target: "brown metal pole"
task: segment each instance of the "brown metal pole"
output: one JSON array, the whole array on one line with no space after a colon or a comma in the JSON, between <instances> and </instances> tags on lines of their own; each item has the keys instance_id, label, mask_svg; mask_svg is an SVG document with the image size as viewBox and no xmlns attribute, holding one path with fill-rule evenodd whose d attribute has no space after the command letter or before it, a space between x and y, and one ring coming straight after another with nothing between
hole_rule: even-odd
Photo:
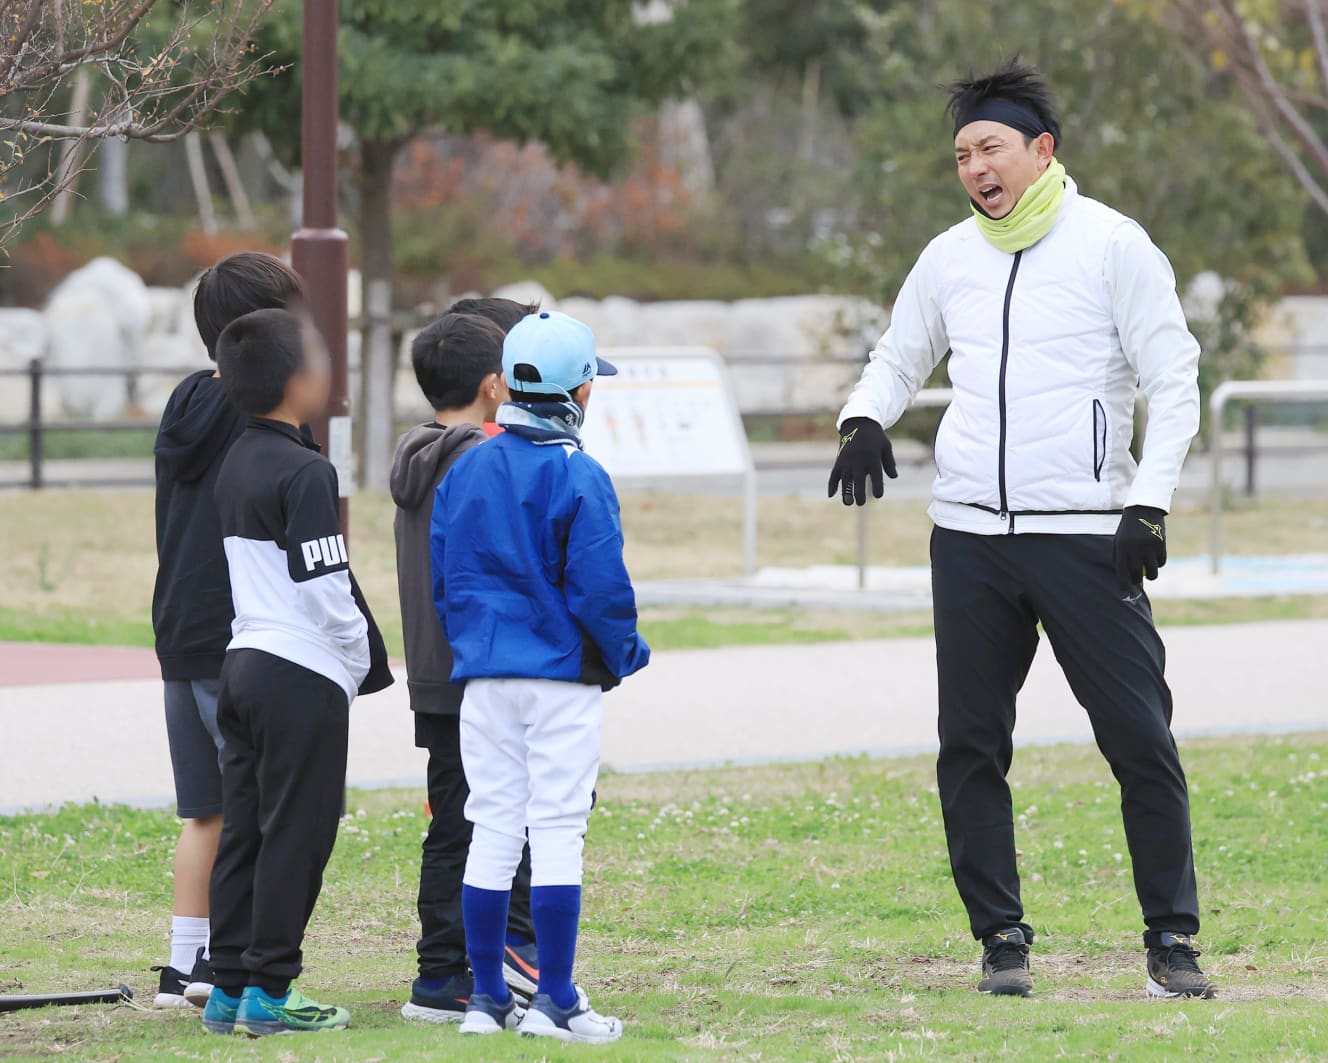
<instances>
[{"instance_id":1,"label":"brown metal pole","mask_svg":"<svg viewBox=\"0 0 1328 1063\"><path fill-rule=\"evenodd\" d=\"M340 476L342 530L349 536L349 498L354 486L347 348L347 295L348 237L337 225L337 136L339 111L337 42L338 0L304 0L303 48L300 74L302 78L302 227L292 236L292 265L305 281L311 313L328 347L332 362L332 382L327 415L311 427Z\"/></svg>"}]
</instances>

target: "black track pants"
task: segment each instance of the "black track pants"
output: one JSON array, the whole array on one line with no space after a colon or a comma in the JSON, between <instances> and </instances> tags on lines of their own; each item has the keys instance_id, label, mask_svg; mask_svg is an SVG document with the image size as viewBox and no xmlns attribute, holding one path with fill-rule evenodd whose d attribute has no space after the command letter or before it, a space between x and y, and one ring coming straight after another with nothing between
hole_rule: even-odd
<instances>
[{"instance_id":1,"label":"black track pants","mask_svg":"<svg viewBox=\"0 0 1328 1063\"><path fill-rule=\"evenodd\" d=\"M468 965L461 904L462 881L472 834L472 824L465 818L464 809L469 792L462 765L459 740L459 715L417 714L415 720L416 746L428 749L428 794L432 818L423 846L418 905L421 933L417 948L421 978L445 978L466 972ZM526 846L512 888L508 925L509 931L529 941L536 940L530 910L530 852Z\"/></svg>"},{"instance_id":2,"label":"black track pants","mask_svg":"<svg viewBox=\"0 0 1328 1063\"><path fill-rule=\"evenodd\" d=\"M1151 946L1162 931L1197 933L1199 920L1186 782L1170 727L1173 700L1164 678L1165 653L1145 595L1127 603L1116 584L1110 535L977 535L936 528L932 540L933 590L938 669L940 750L937 773L953 876L969 915L972 932L978 939L1014 925L1032 932L1023 919L1007 771L1011 763L1016 700L1037 649L1039 620L1075 696L1088 714L1099 747L1121 787L1122 812L1137 894Z\"/></svg>"},{"instance_id":3,"label":"black track pants","mask_svg":"<svg viewBox=\"0 0 1328 1063\"><path fill-rule=\"evenodd\" d=\"M302 940L322 885L324 869L333 849L344 799L349 709L346 692L330 679L257 649L228 651L221 674L218 722L224 741L222 758L223 828L210 884L211 958L217 984L230 991L252 983L277 994L302 971Z\"/></svg>"}]
</instances>

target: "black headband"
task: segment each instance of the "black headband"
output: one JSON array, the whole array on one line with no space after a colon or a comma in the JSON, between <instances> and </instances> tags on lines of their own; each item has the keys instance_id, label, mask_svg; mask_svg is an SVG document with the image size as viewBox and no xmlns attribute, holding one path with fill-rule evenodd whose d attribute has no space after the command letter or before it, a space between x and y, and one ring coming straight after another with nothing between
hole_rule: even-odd
<instances>
[{"instance_id":1,"label":"black headband","mask_svg":"<svg viewBox=\"0 0 1328 1063\"><path fill-rule=\"evenodd\" d=\"M993 121L1013 128L1031 138L1050 132L1042 118L1032 109L1016 102L997 97L986 97L957 115L954 130L956 136L964 126L977 121Z\"/></svg>"}]
</instances>

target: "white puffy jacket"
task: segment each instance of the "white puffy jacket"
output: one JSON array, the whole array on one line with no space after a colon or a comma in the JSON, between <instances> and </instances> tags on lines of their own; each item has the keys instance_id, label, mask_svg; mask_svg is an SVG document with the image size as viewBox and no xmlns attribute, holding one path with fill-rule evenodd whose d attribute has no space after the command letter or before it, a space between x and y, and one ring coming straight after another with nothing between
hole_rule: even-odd
<instances>
[{"instance_id":1,"label":"white puffy jacket","mask_svg":"<svg viewBox=\"0 0 1328 1063\"><path fill-rule=\"evenodd\" d=\"M984 534L1050 532L1111 534L1125 505L1144 505L1167 511L1201 414L1197 378L1199 345L1188 329L1169 262L1135 221L1081 194L1067 177L1065 197L1052 231L1032 247L1011 256L990 246L971 217L938 236L926 248L905 281L886 330L838 420L868 416L888 428L896 422L947 350L954 398L938 429L931 517L941 527ZM1148 428L1139 464L1130 454L1137 388L1148 400Z\"/></svg>"}]
</instances>

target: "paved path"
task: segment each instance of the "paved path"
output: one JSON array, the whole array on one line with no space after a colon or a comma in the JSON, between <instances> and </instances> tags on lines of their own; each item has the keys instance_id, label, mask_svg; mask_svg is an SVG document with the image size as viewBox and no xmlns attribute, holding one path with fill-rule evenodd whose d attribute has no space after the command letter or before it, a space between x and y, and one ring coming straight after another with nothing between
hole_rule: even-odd
<instances>
[{"instance_id":1,"label":"paved path","mask_svg":"<svg viewBox=\"0 0 1328 1063\"><path fill-rule=\"evenodd\" d=\"M604 741L604 763L618 770L818 758L839 754L912 752L936 748L933 647L929 638L886 641L665 652L609 698ZM155 661L150 651L0 644L0 785L0 810L90 799L166 805L172 790ZM1328 729L1328 620L1168 628L1169 674L1176 696L1175 729L1178 735ZM352 715L349 779L353 785L423 784L424 756L415 748L403 681L388 691L356 703ZM1087 724L1044 644L1021 699L1016 739L1019 744L1092 740Z\"/></svg>"},{"instance_id":2,"label":"paved path","mask_svg":"<svg viewBox=\"0 0 1328 1063\"><path fill-rule=\"evenodd\" d=\"M853 565L815 565L800 567L763 567L754 577L637 581L637 600L644 605L677 605L841 609L883 612L931 610L931 570L929 566L872 566L867 569L865 590L858 587L859 571ZM1168 562L1165 579L1147 585L1151 599L1203 600L1276 595L1328 595L1328 553L1265 556L1229 556L1223 559L1221 573L1212 574L1208 556L1173 558Z\"/></svg>"}]
</instances>

